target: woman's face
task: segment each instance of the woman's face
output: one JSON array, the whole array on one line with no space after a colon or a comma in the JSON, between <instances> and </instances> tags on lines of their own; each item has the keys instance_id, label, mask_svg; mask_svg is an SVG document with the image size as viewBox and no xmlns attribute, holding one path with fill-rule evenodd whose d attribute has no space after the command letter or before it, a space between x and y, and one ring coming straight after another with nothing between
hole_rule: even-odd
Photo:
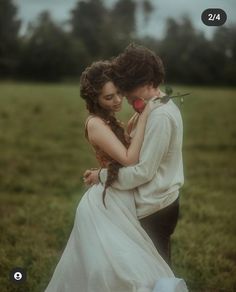
<instances>
[{"instance_id":1,"label":"woman's face","mask_svg":"<svg viewBox=\"0 0 236 292\"><path fill-rule=\"evenodd\" d=\"M106 110L113 112L117 112L121 110L122 103L123 97L117 87L115 87L114 83L110 81L109 81L103 86L102 91L98 98L98 102L101 107Z\"/></svg>"}]
</instances>

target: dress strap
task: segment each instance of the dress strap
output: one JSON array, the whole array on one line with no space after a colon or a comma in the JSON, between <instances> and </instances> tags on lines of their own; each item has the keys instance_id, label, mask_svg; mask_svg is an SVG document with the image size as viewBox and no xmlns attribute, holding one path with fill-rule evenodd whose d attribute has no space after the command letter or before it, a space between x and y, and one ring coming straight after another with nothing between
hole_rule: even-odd
<instances>
[{"instance_id":1,"label":"dress strap","mask_svg":"<svg viewBox=\"0 0 236 292\"><path fill-rule=\"evenodd\" d=\"M136 126L138 121L139 115L138 113L135 113L130 119L128 122L127 127L127 132L129 135Z\"/></svg>"},{"instance_id":2,"label":"dress strap","mask_svg":"<svg viewBox=\"0 0 236 292\"><path fill-rule=\"evenodd\" d=\"M89 120L95 117L97 117L102 120L105 124L109 125L109 121L107 121L104 119L95 115L89 115L85 122L85 136L89 141L88 136L88 132L87 127Z\"/></svg>"},{"instance_id":3,"label":"dress strap","mask_svg":"<svg viewBox=\"0 0 236 292\"><path fill-rule=\"evenodd\" d=\"M93 115L89 115L85 122L85 137L88 139L86 140L90 140L88 138L88 133L87 126L90 119L96 117Z\"/></svg>"}]
</instances>

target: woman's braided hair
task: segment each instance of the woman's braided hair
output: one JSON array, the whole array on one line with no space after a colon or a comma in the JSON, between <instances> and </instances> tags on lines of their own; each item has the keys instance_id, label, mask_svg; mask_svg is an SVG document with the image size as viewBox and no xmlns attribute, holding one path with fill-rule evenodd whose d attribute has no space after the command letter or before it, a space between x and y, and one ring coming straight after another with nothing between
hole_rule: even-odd
<instances>
[{"instance_id":1,"label":"woman's braided hair","mask_svg":"<svg viewBox=\"0 0 236 292\"><path fill-rule=\"evenodd\" d=\"M130 146L125 137L125 133L124 129L122 125L115 117L111 115L109 111L104 109L100 106L98 102L98 98L101 92L103 87L106 83L110 81L114 82L114 77L111 63L108 61L99 61L92 63L92 65L86 68L82 74L80 80L80 96L85 100L87 108L90 114L93 114L103 119L109 125L111 129L122 143L127 147ZM112 184L118 177L119 169L123 166L115 160L110 158L107 169L107 178L104 189L103 194L103 202L105 206L105 197L107 188L112 185Z\"/></svg>"}]
</instances>

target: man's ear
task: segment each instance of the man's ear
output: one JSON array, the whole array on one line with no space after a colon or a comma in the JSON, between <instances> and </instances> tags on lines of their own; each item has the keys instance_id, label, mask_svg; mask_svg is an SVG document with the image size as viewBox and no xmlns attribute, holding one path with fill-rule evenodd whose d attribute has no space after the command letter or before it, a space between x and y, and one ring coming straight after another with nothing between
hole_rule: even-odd
<instances>
[{"instance_id":1,"label":"man's ear","mask_svg":"<svg viewBox=\"0 0 236 292\"><path fill-rule=\"evenodd\" d=\"M153 82L151 82L147 84L148 89L153 89L154 87L154 86Z\"/></svg>"},{"instance_id":2,"label":"man's ear","mask_svg":"<svg viewBox=\"0 0 236 292\"><path fill-rule=\"evenodd\" d=\"M147 87L148 91L152 91L154 88L155 90L154 85L152 81L151 83L147 84Z\"/></svg>"}]
</instances>

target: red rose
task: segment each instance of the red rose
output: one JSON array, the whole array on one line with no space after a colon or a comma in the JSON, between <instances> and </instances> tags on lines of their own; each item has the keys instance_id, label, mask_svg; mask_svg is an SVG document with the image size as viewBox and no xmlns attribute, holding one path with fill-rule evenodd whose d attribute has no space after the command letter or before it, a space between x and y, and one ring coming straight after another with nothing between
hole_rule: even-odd
<instances>
[{"instance_id":1,"label":"red rose","mask_svg":"<svg viewBox=\"0 0 236 292\"><path fill-rule=\"evenodd\" d=\"M140 98L135 99L132 103L132 105L135 111L139 113L143 113L142 112L144 109L146 105L145 101L142 99Z\"/></svg>"}]
</instances>

